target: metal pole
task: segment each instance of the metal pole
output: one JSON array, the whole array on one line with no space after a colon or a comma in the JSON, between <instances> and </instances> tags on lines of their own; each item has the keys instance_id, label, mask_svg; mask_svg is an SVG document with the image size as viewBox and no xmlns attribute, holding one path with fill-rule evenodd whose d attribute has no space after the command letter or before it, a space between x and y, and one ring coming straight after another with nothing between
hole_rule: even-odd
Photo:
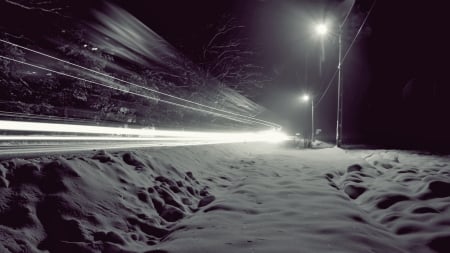
<instances>
[{"instance_id":1,"label":"metal pole","mask_svg":"<svg viewBox=\"0 0 450 253\"><path fill-rule=\"evenodd\" d=\"M339 29L338 48L339 46L338 59L338 93L337 110L337 114L336 133L336 147L340 147L342 143L342 90L342 26L340 26Z\"/></svg>"},{"instance_id":2,"label":"metal pole","mask_svg":"<svg viewBox=\"0 0 450 253\"><path fill-rule=\"evenodd\" d=\"M304 72L304 85L307 86L308 86L308 54L306 50L304 57L304 65L305 63Z\"/></svg>"},{"instance_id":3,"label":"metal pole","mask_svg":"<svg viewBox=\"0 0 450 253\"><path fill-rule=\"evenodd\" d=\"M314 140L315 135L314 124L314 98L311 98L311 147Z\"/></svg>"},{"instance_id":4,"label":"metal pole","mask_svg":"<svg viewBox=\"0 0 450 253\"><path fill-rule=\"evenodd\" d=\"M304 61L305 66L304 71L304 86L309 87L308 80L308 53L306 50L304 57L305 63ZM307 143L307 133L306 128L304 131L303 129L304 137L304 147L306 148L310 146Z\"/></svg>"}]
</instances>

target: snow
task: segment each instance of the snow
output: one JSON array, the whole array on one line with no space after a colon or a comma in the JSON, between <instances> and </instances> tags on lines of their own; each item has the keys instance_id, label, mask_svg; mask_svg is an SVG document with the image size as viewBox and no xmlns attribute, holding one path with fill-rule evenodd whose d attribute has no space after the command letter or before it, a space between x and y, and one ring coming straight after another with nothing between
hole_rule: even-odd
<instances>
[{"instance_id":1,"label":"snow","mask_svg":"<svg viewBox=\"0 0 450 253\"><path fill-rule=\"evenodd\" d=\"M116 152L94 151L89 153L21 159L21 158L2 160L0 167L0 252L245 252L445 252L450 246L450 156L391 150L358 150L346 151L338 148L298 149L272 144L253 143L145 149Z\"/></svg>"}]
</instances>

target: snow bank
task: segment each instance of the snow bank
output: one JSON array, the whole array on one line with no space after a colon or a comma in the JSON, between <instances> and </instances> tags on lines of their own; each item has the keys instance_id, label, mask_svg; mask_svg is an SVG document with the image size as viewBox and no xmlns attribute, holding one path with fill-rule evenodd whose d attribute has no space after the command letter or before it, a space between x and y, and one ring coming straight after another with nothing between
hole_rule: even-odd
<instances>
[{"instance_id":1,"label":"snow bank","mask_svg":"<svg viewBox=\"0 0 450 253\"><path fill-rule=\"evenodd\" d=\"M208 187L198 181L191 168L198 170L201 161L188 157L193 154L187 147L146 153L142 151L111 153L101 151L81 156L64 156L30 159L15 159L3 161L0 166L0 252L42 252L46 250L53 252L127 252L121 250L139 250L151 247L170 234L173 230L173 224L213 201L214 197L209 194Z\"/></svg>"},{"instance_id":2,"label":"snow bank","mask_svg":"<svg viewBox=\"0 0 450 253\"><path fill-rule=\"evenodd\" d=\"M450 158L398 152L368 151L348 153L338 148L314 150L295 150L268 144L232 144L110 152L98 151L84 154L22 159L3 160L0 164L0 252L155 252L404 252L444 252L449 247L450 205Z\"/></svg>"},{"instance_id":3,"label":"snow bank","mask_svg":"<svg viewBox=\"0 0 450 253\"><path fill-rule=\"evenodd\" d=\"M410 252L448 252L450 246L450 156L441 156L417 152L377 150L379 151L365 151L355 152L365 159L366 163L349 167L345 173L330 175L334 183L350 197L357 207L367 212L371 219L391 233L396 235L405 245L406 249Z\"/></svg>"}]
</instances>

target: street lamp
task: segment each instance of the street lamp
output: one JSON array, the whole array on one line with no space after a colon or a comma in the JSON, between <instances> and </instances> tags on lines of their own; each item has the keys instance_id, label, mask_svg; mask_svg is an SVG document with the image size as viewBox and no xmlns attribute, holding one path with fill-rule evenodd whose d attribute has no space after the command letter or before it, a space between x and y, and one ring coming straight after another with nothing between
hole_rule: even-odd
<instances>
[{"instance_id":1,"label":"street lamp","mask_svg":"<svg viewBox=\"0 0 450 253\"><path fill-rule=\"evenodd\" d=\"M337 65L338 71L338 94L337 109L336 132L336 147L340 147L342 143L342 126L343 100L342 77L342 29L343 25L348 17L350 13L351 7L343 23L339 25L338 32L337 37L338 35L338 67ZM321 23L316 25L315 30L317 35L318 35L322 38L329 33L328 27L325 23Z\"/></svg>"},{"instance_id":2,"label":"street lamp","mask_svg":"<svg viewBox=\"0 0 450 253\"><path fill-rule=\"evenodd\" d=\"M307 103L310 101L311 105L311 134L310 139L311 143L311 145L314 140L314 98L308 94L303 94L300 98L302 102ZM319 23L315 25L314 29L316 34L320 37L321 41L322 49L323 51L323 40L325 36L329 33L328 25L325 23ZM307 54L305 54L305 83L307 83L308 82L307 77L308 76L307 69ZM322 59L323 56L319 57Z\"/></svg>"},{"instance_id":3,"label":"street lamp","mask_svg":"<svg viewBox=\"0 0 450 253\"><path fill-rule=\"evenodd\" d=\"M301 98L302 101L304 102L308 102L310 98L308 94L304 94Z\"/></svg>"},{"instance_id":4,"label":"street lamp","mask_svg":"<svg viewBox=\"0 0 450 253\"><path fill-rule=\"evenodd\" d=\"M342 139L342 127L343 99L342 78L342 28L343 24L342 23L339 27L338 36L338 92L337 110L336 131L336 147L340 147L342 143L341 137Z\"/></svg>"},{"instance_id":5,"label":"street lamp","mask_svg":"<svg viewBox=\"0 0 450 253\"><path fill-rule=\"evenodd\" d=\"M311 137L310 135L311 144L313 143L314 139L314 98L308 94L305 94L301 96L301 98L302 102L307 103L310 101L311 105Z\"/></svg>"},{"instance_id":6,"label":"street lamp","mask_svg":"<svg viewBox=\"0 0 450 253\"><path fill-rule=\"evenodd\" d=\"M339 24L338 31L338 88L337 115L336 126L336 147L340 147L342 143L342 136L343 102L343 93L342 70L342 37L343 27L349 17L354 6L356 1L349 1L350 5L347 5L348 9L346 11L343 21ZM316 28L316 32L319 34L323 34L327 31L326 26L318 25Z\"/></svg>"},{"instance_id":7,"label":"street lamp","mask_svg":"<svg viewBox=\"0 0 450 253\"><path fill-rule=\"evenodd\" d=\"M337 113L336 128L336 146L340 147L342 143L342 125L343 103L342 66L342 30L345 23L353 7L354 1L347 12L343 22L339 26L337 35L338 37L338 90ZM330 33L327 23L319 23L315 25L315 32L320 38L323 44L323 39L326 35ZM312 126L311 141L315 140L314 139L314 104L313 99L311 99L312 121L311 119ZM303 95L302 99L305 103L310 99L309 95Z\"/></svg>"},{"instance_id":8,"label":"street lamp","mask_svg":"<svg viewBox=\"0 0 450 253\"><path fill-rule=\"evenodd\" d=\"M317 24L315 28L316 34L320 36L325 36L328 32L328 26L324 23L319 23L321 24Z\"/></svg>"},{"instance_id":9,"label":"street lamp","mask_svg":"<svg viewBox=\"0 0 450 253\"><path fill-rule=\"evenodd\" d=\"M311 106L311 134L310 138L311 144L313 143L315 135L314 124L314 98L308 94L303 94L301 98L301 100L305 103L309 102L310 100ZM321 40L322 49L323 51L323 39L329 32L328 25L325 23L317 23L315 27L315 33L319 36ZM307 74L305 70L305 82L307 82ZM322 55L321 58L322 60Z\"/></svg>"}]
</instances>

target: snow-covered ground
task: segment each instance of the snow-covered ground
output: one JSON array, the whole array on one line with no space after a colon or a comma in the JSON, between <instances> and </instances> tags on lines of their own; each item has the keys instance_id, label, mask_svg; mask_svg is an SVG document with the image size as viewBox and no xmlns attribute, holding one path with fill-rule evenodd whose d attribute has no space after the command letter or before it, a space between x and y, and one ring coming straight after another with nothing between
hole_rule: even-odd
<instances>
[{"instance_id":1,"label":"snow-covered ground","mask_svg":"<svg viewBox=\"0 0 450 253\"><path fill-rule=\"evenodd\" d=\"M450 157L402 151L368 150L346 151L336 148L304 150L260 143L177 147L117 152L98 151L89 153L28 159L11 159L0 161L0 252L193 252L390 252L449 252L450 246Z\"/></svg>"}]
</instances>

